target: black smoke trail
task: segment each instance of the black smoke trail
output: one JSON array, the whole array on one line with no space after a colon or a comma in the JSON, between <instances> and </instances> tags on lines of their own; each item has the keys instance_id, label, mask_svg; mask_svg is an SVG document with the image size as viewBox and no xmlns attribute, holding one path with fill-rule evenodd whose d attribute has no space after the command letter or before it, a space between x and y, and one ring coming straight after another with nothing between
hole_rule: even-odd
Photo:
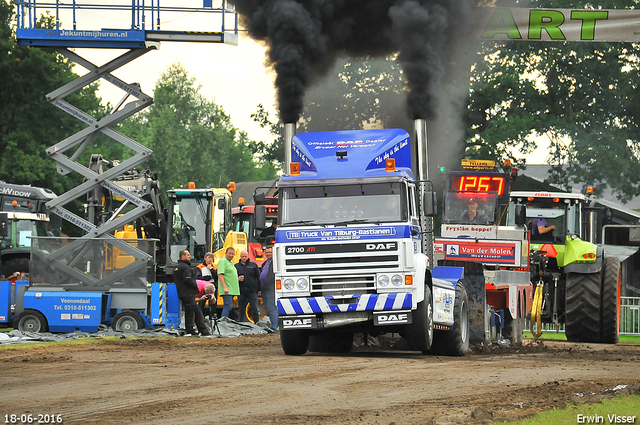
<instances>
[{"instance_id":1,"label":"black smoke trail","mask_svg":"<svg viewBox=\"0 0 640 425\"><path fill-rule=\"evenodd\" d=\"M276 85L280 115L284 122L296 122L301 115L305 91L330 70L339 55L366 56L378 57L398 53L408 84L408 110L411 118L428 118L433 115L439 78L442 74L453 46L464 36L474 2L469 0L238 0L234 3L243 23L252 38L264 41L268 47L268 62L276 71Z\"/></svg>"}]
</instances>

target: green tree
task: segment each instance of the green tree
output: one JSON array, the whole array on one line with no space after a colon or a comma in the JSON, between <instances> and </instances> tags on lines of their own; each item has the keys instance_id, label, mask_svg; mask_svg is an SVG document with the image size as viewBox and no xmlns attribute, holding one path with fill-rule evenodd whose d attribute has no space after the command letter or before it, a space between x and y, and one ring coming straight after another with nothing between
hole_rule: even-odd
<instances>
[{"instance_id":1,"label":"green tree","mask_svg":"<svg viewBox=\"0 0 640 425\"><path fill-rule=\"evenodd\" d=\"M550 162L553 166L550 182L567 188L594 185L597 193L608 184L622 201L640 195L640 112L637 107L640 101L639 86L640 68L636 43L592 43L514 42L484 43L473 73L468 118L467 156L501 159L510 155L517 159L536 148L535 139L526 138L531 135L548 137L551 142ZM531 7L584 8L590 5L580 1L540 0L532 3ZM633 0L599 1L598 6L604 8L617 8L638 7L638 2Z\"/></svg>"},{"instance_id":2,"label":"green tree","mask_svg":"<svg viewBox=\"0 0 640 425\"><path fill-rule=\"evenodd\" d=\"M165 189L178 187L192 181L199 187L224 187L230 181L255 181L275 177L275 168L267 161L256 159L259 149L259 145L251 141L245 133L237 130L231 123L230 118L220 106L202 96L194 78L190 77L182 65L174 64L163 73L154 90L154 104L146 111L137 116L123 127L130 136L154 151L154 157L146 166L158 172L160 181Z\"/></svg>"}]
</instances>

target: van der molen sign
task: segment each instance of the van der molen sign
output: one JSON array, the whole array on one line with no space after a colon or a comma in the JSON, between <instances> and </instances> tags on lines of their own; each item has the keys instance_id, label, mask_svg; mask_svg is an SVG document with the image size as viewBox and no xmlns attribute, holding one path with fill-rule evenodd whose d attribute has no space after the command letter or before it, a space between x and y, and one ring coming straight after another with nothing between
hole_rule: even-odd
<instances>
[{"instance_id":1,"label":"van der molen sign","mask_svg":"<svg viewBox=\"0 0 640 425\"><path fill-rule=\"evenodd\" d=\"M479 29L474 37L483 40L555 41L587 41L610 42L629 42L640 41L640 10L593 10L559 9L494 8L485 8L480 14Z\"/></svg>"}]
</instances>

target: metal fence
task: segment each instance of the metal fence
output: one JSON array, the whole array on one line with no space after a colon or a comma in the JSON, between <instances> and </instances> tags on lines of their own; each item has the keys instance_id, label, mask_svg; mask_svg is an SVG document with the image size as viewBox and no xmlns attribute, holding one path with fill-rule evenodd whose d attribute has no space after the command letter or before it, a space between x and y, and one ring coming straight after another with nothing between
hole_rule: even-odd
<instances>
[{"instance_id":1,"label":"metal fence","mask_svg":"<svg viewBox=\"0 0 640 425\"><path fill-rule=\"evenodd\" d=\"M621 297L620 326L620 335L631 335L640 336L640 297Z\"/></svg>"},{"instance_id":2,"label":"metal fence","mask_svg":"<svg viewBox=\"0 0 640 425\"><path fill-rule=\"evenodd\" d=\"M640 297L621 297L620 324L620 335L640 336ZM565 329L564 324L560 325L559 330L556 330L556 326L552 324L544 323L543 322L542 327L543 332L551 333L556 332L564 333ZM526 320L525 329L526 331L530 331L530 322Z\"/></svg>"}]
</instances>

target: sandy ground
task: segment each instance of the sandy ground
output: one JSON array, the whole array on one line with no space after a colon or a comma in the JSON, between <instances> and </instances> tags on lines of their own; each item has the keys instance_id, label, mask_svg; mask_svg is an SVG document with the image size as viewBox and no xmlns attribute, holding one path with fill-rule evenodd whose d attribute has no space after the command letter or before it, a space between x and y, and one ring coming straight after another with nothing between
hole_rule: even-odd
<instances>
[{"instance_id":1,"label":"sandy ground","mask_svg":"<svg viewBox=\"0 0 640 425\"><path fill-rule=\"evenodd\" d=\"M64 423L103 424L128 423L191 424L431 424L491 423L498 420L514 420L571 403L591 403L614 395L640 392L640 346L575 344L563 342L527 342L522 347L496 348L484 351L476 347L473 353L463 357L428 356L395 349L388 340L377 346L363 346L346 355L307 354L303 356L284 356L277 334L236 338L152 338L103 341L93 344L41 344L29 347L0 349L1 419L7 414L60 415Z\"/></svg>"}]
</instances>

